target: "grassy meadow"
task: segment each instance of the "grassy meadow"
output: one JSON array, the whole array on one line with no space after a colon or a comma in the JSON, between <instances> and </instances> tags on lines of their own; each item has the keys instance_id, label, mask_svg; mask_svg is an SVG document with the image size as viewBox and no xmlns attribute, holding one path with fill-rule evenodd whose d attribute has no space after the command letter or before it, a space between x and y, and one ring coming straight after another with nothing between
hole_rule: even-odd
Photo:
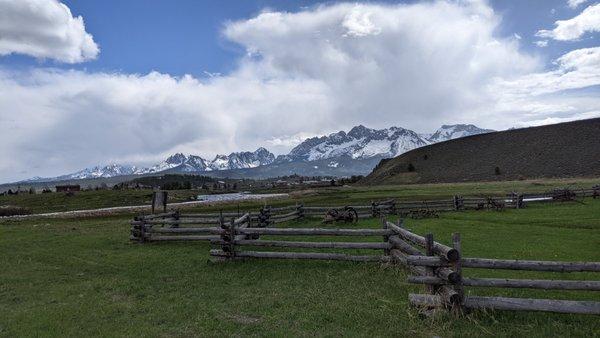
<instances>
[{"instance_id":1,"label":"grassy meadow","mask_svg":"<svg viewBox=\"0 0 600 338\"><path fill-rule=\"evenodd\" d=\"M507 181L499 182L438 184L371 186L364 186L358 185L338 187L310 188L290 192L290 188L281 188L263 189L252 191L258 193L270 193L289 192L291 197L268 202L273 205L288 205L292 203L304 203L308 205L338 205L363 203L390 198L409 200L422 200L441 198L449 198L454 195L475 196L504 195L512 191L537 193L547 191L559 187L583 187L588 188L600 183L600 179L545 179L541 180ZM61 193L37 194L27 194L0 196L0 206L15 206L27 208L33 213L55 212L126 206L147 205L151 204L152 190L96 190L78 192L71 196ZM256 208L265 202L247 202L206 205L185 208L199 210L237 209L238 205L243 208ZM207 193L199 190L169 190L169 203L187 201L199 194Z\"/></svg>"},{"instance_id":2,"label":"grassy meadow","mask_svg":"<svg viewBox=\"0 0 600 338\"><path fill-rule=\"evenodd\" d=\"M0 220L0 336L322 336L528 336L600 336L600 318L595 316L525 312L475 312L459 318L446 314L426 318L408 304L408 293L423 292L422 286L406 284L407 273L402 268L374 263L318 261L251 260L220 263L209 262L209 243L151 243L142 245L128 241L130 215L116 215L111 217L93 218ZM441 214L439 219L406 220L406 225L418 234L433 233L437 241L449 243L452 232L461 232L464 256L475 257L578 261L600 261L600 200L587 199L584 203L532 204L523 210L457 212ZM567 185L562 181L471 184L332 189L305 193L289 199L308 203L342 204L381 198L385 196L429 198L457 194L467 195L505 193L512 188L529 191ZM468 294L600 301L600 292L468 288ZM497 271L466 269L463 275L513 278L598 279L593 273L564 274L516 271ZM308 227L322 226L317 218L290 222L279 226ZM380 227L377 220L366 220L359 223L340 227ZM241 207L257 207L256 202L245 202ZM359 238L335 238L339 240L363 240ZM208 210L214 207L195 207L199 210ZM578 183L588 187L590 182L585 181Z\"/></svg>"}]
</instances>

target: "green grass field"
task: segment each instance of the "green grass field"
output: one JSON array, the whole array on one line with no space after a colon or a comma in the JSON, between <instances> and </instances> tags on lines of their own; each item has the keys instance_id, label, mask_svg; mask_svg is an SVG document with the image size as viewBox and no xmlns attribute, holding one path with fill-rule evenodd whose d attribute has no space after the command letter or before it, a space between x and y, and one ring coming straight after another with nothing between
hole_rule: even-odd
<instances>
[{"instance_id":1,"label":"green grass field","mask_svg":"<svg viewBox=\"0 0 600 338\"><path fill-rule=\"evenodd\" d=\"M361 203L369 203L374 200L380 200L388 198L395 198L409 200L448 198L454 195L474 196L503 195L512 191L525 192L544 192L559 187L582 187L589 188L600 183L600 179L559 179L551 180L538 180L473 183L406 185L378 186L372 187L356 185L352 186L311 189L307 188L301 191L292 192L289 199L270 202L274 205L278 205L303 202L308 205L339 205ZM27 194L0 196L0 206L9 205L28 208L34 213L55 212L124 206L147 205L151 203L152 192L148 190L101 190L79 192L72 196L68 196L63 193L39 194L31 195ZM206 192L191 190L169 191L169 202L189 201L192 197ZM233 209L237 208L237 203L233 203L227 206L202 206L193 208L199 210ZM262 203L250 202L239 203L241 207L250 208L255 208ZM290 189L264 189L255 192L286 192Z\"/></svg>"},{"instance_id":2,"label":"green grass field","mask_svg":"<svg viewBox=\"0 0 600 338\"><path fill-rule=\"evenodd\" d=\"M444 314L426 319L408 305L407 294L422 291L422 287L405 283L407 274L402 268L372 263L312 261L256 260L217 263L208 263L210 246L206 243L151 243L142 245L128 241L130 214L110 217L81 219L35 219L16 221L0 220L0 245L2 249L0 277L0 335L8 337L23 336L362 336L600 336L600 318L595 316L522 312L477 312L458 318ZM439 219L407 220L406 225L417 233L433 232L437 241L448 243L452 232L461 232L464 256L476 257L582 261L600 261L600 200L587 199L584 204L575 203L530 205L527 209L500 212L474 211L442 214ZM346 193L332 190L308 197L314 202L332 200L341 204L350 201L370 199L383 194L410 196L438 196L476 187L487 192L494 189L505 193L507 185L494 183L486 186L464 185L412 186L404 188L362 188ZM468 294L543 298L600 300L600 293L596 292L469 288ZM561 274L510 271L466 270L464 276L557 278L564 279L598 279L598 274L586 273ZM319 220L291 221L281 226L319 226ZM377 220L368 220L348 227L379 227Z\"/></svg>"}]
</instances>

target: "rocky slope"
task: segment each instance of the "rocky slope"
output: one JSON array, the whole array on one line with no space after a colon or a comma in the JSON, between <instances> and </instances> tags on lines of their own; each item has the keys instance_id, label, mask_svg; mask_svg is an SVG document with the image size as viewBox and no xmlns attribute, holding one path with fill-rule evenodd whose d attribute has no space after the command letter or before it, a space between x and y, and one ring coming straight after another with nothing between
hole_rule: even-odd
<instances>
[{"instance_id":1,"label":"rocky slope","mask_svg":"<svg viewBox=\"0 0 600 338\"><path fill-rule=\"evenodd\" d=\"M484 181L528 179L532 178L595 177L600 176L600 118L536 127L510 130L483 134L460 138L415 149L392 159L382 161L361 183L375 185L388 184Z\"/></svg>"}]
</instances>

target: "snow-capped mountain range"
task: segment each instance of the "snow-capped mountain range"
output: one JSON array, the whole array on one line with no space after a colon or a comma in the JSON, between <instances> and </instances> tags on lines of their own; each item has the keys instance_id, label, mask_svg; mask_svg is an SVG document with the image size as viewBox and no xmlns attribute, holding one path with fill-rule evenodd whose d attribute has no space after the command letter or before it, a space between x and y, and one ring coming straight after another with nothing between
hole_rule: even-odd
<instances>
[{"instance_id":1,"label":"snow-capped mountain range","mask_svg":"<svg viewBox=\"0 0 600 338\"><path fill-rule=\"evenodd\" d=\"M212 161L208 161L199 156L193 155L186 156L180 152L169 157L164 161L149 168L142 170L142 174L151 173L156 173L174 169L178 172L196 172L220 170L226 170L252 168L273 163L276 157L265 148L261 147L253 152L235 152L228 155L217 155Z\"/></svg>"},{"instance_id":2,"label":"snow-capped mountain range","mask_svg":"<svg viewBox=\"0 0 600 338\"><path fill-rule=\"evenodd\" d=\"M408 151L428 144L429 142L421 137L413 131L397 127L379 130L371 129L360 125L353 128L347 133L343 131L321 137L314 137L306 140L291 150L287 156L280 158L290 161L299 161L297 160L310 161L347 156L355 159L363 159L377 156L390 157L394 157Z\"/></svg>"},{"instance_id":3,"label":"snow-capped mountain range","mask_svg":"<svg viewBox=\"0 0 600 338\"><path fill-rule=\"evenodd\" d=\"M217 155L213 160L209 161L197 155L186 155L179 153L170 156L165 160L153 166L146 168L142 168L134 166L114 164L89 168L70 174L52 178L44 178L36 177L25 182L52 181L95 178L105 178L128 175L139 175L168 172L185 173L196 173L243 169L294 162L306 162L332 159L330 167L337 168L338 163L335 159L344 158L354 160L395 157L410 150L430 144L482 133L493 132L493 130L479 128L473 125L458 124L456 125L444 125L432 134L419 134L413 131L399 127L392 127L385 129L371 129L361 125L352 128L348 133L341 131L325 136L309 138L291 150L289 154L275 157L272 153L262 147L253 152L235 152L228 155Z\"/></svg>"}]
</instances>

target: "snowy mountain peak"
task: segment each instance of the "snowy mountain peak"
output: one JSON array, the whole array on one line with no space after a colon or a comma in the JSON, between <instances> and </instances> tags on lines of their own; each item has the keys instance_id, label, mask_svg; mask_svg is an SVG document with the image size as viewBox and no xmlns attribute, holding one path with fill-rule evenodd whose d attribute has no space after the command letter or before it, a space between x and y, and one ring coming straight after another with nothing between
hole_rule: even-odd
<instances>
[{"instance_id":1,"label":"snowy mountain peak","mask_svg":"<svg viewBox=\"0 0 600 338\"><path fill-rule=\"evenodd\" d=\"M273 163L275 159L275 156L265 148L261 147L252 152L235 152L228 155L217 155L213 161L209 165L210 170L220 170L235 169L252 168Z\"/></svg>"},{"instance_id":2,"label":"snowy mountain peak","mask_svg":"<svg viewBox=\"0 0 600 338\"><path fill-rule=\"evenodd\" d=\"M457 138L480 134L485 133L493 132L494 130L487 129L483 129L471 124L457 124L453 125L444 125L431 135L428 140L433 143L445 141Z\"/></svg>"},{"instance_id":3,"label":"snowy mountain peak","mask_svg":"<svg viewBox=\"0 0 600 338\"><path fill-rule=\"evenodd\" d=\"M176 153L176 154L169 156L165 161L165 163L172 164L180 164L184 163L187 159L187 157L182 153Z\"/></svg>"},{"instance_id":4,"label":"snowy mountain peak","mask_svg":"<svg viewBox=\"0 0 600 338\"><path fill-rule=\"evenodd\" d=\"M392 157L407 151L427 144L426 140L424 140L416 133L406 129L398 127L394 127L378 130L359 125L351 129L347 134L343 131L331 134L328 136L311 138L297 146L292 150L286 159L309 161L348 156L354 159L363 159L377 156L388 157Z\"/></svg>"}]
</instances>

